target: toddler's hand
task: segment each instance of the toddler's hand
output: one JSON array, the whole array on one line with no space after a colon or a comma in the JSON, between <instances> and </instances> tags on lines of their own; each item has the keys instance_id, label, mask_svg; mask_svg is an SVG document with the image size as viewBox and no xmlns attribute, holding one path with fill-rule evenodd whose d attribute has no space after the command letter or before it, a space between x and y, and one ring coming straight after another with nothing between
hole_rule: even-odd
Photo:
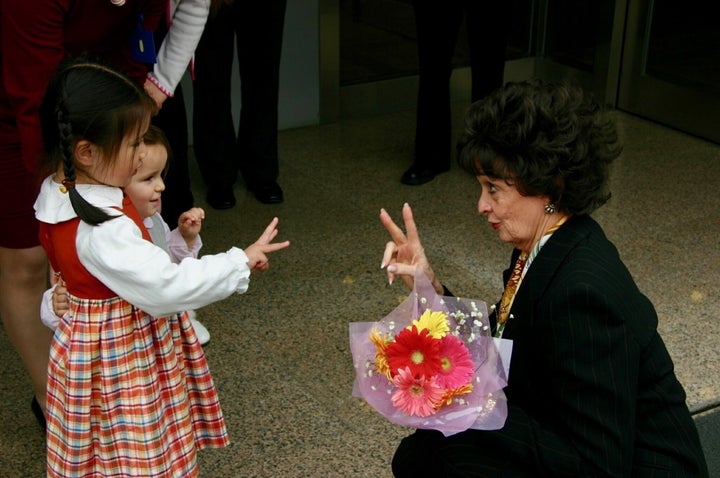
<instances>
[{"instance_id":1,"label":"toddler's hand","mask_svg":"<svg viewBox=\"0 0 720 478\"><path fill-rule=\"evenodd\" d=\"M201 229L202 221L205 217L204 209L195 207L181 214L178 220L178 228L181 235L190 246L193 243Z\"/></svg>"},{"instance_id":2,"label":"toddler's hand","mask_svg":"<svg viewBox=\"0 0 720 478\"><path fill-rule=\"evenodd\" d=\"M269 268L269 264L267 254L286 248L290 245L289 241L277 243L272 242L278 233L277 227L279 220L276 216L266 228L256 242L244 249L244 251L248 258L248 266L253 271L265 271Z\"/></svg>"},{"instance_id":3,"label":"toddler's hand","mask_svg":"<svg viewBox=\"0 0 720 478\"><path fill-rule=\"evenodd\" d=\"M69 309L69 302L67 296L67 290L64 282L62 278L58 278L57 282L52 292L52 302L54 314L61 318Z\"/></svg>"}]
</instances>

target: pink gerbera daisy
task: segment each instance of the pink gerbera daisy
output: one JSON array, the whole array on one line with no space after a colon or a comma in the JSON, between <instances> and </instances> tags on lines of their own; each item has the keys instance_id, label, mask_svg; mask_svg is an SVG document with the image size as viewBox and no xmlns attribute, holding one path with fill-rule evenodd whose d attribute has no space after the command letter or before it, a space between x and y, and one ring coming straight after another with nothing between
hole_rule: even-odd
<instances>
[{"instance_id":1,"label":"pink gerbera daisy","mask_svg":"<svg viewBox=\"0 0 720 478\"><path fill-rule=\"evenodd\" d=\"M440 370L441 366L439 353L440 341L430 336L427 328L419 332L414 324L411 329L405 329L398 333L392 343L387 346L386 352L391 372L393 376L401 369L408 368L413 376L418 377L422 376L431 377Z\"/></svg>"},{"instance_id":2,"label":"pink gerbera daisy","mask_svg":"<svg viewBox=\"0 0 720 478\"><path fill-rule=\"evenodd\" d=\"M424 376L414 377L409 367L398 369L392 383L398 388L391 397L393 405L408 415L413 415L421 417L425 417L436 413L436 409L435 404L441 400L443 396L443 390L437 383L435 376L427 380Z\"/></svg>"},{"instance_id":3,"label":"pink gerbera daisy","mask_svg":"<svg viewBox=\"0 0 720 478\"><path fill-rule=\"evenodd\" d=\"M461 340L450 334L448 334L440 340L440 347L439 354L441 367L437 375L438 383L443 389L454 389L467 384L471 381L474 374L474 365L472 361L468 350Z\"/></svg>"}]
</instances>

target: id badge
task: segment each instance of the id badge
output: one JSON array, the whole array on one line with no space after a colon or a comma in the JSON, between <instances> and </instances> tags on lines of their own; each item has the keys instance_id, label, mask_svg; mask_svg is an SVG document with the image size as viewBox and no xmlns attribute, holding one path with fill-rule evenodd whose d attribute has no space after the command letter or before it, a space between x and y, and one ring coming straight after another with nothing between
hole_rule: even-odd
<instances>
[{"instance_id":1,"label":"id badge","mask_svg":"<svg viewBox=\"0 0 720 478\"><path fill-rule=\"evenodd\" d=\"M131 36L131 53L134 60L142 63L155 64L157 60L154 39L154 32L146 29L142 26L143 18L143 14L138 14L138 20Z\"/></svg>"}]
</instances>

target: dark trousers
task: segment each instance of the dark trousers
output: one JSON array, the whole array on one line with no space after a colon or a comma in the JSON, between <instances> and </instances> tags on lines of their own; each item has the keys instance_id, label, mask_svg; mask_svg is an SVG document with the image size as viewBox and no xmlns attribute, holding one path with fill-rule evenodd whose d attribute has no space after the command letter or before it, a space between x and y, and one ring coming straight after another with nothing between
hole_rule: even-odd
<instances>
[{"instance_id":1,"label":"dark trousers","mask_svg":"<svg viewBox=\"0 0 720 478\"><path fill-rule=\"evenodd\" d=\"M415 14L419 68L419 84L417 108L414 164L421 168L428 167L440 170L450 168L452 145L450 95L450 79L452 71L452 61L462 20L465 19L468 35L472 80L472 102L480 99L503 84L503 78L507 33L511 18L511 2L504 0L413 0L413 6Z\"/></svg>"},{"instance_id":2,"label":"dark trousers","mask_svg":"<svg viewBox=\"0 0 720 478\"><path fill-rule=\"evenodd\" d=\"M286 0L265 0L259 1L239 0L229 5L223 5L208 21L195 55L193 138L194 150L202 176L208 189L232 187L240 171L248 187L278 179L278 105L279 73ZM231 80L235 46L237 50L241 85L241 109L237 137L233 123L231 93Z\"/></svg>"},{"instance_id":3,"label":"dark trousers","mask_svg":"<svg viewBox=\"0 0 720 478\"><path fill-rule=\"evenodd\" d=\"M510 460L501 453L495 453L474 440L479 431L471 430L445 438L439 431L419 430L402 440L392 459L392 474L397 478L431 477L436 478L479 478L502 477L514 478L543 476L537 471L528 470L523 463Z\"/></svg>"},{"instance_id":4,"label":"dark trousers","mask_svg":"<svg viewBox=\"0 0 720 478\"><path fill-rule=\"evenodd\" d=\"M192 208L194 204L194 200L192 192L188 164L188 136L187 117L181 85L178 85L172 98L167 98L158 114L152 120L153 124L162 129L167 137L171 150L171 158L165 180L166 188L162 196L162 209L161 214L172 230L177 226L180 214Z\"/></svg>"}]
</instances>

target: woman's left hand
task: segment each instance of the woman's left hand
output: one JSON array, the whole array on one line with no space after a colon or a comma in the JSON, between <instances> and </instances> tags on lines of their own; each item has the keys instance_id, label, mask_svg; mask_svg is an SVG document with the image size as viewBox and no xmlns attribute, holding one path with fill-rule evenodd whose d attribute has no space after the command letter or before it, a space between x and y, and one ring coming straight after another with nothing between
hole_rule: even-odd
<instances>
[{"instance_id":1,"label":"woman's left hand","mask_svg":"<svg viewBox=\"0 0 720 478\"><path fill-rule=\"evenodd\" d=\"M396 224L385 210L381 208L380 217L381 222L390 234L392 240L387 243L384 251L381 268L387 268L388 280L391 285L396 277L400 276L408 288L412 290L414 283L414 276L418 268L422 269L439 294L443 293L443 286L436 277L428 261L421 243L410 206L406 203L403 207L402 212L403 220L407 234L403 233L402 229Z\"/></svg>"}]
</instances>

